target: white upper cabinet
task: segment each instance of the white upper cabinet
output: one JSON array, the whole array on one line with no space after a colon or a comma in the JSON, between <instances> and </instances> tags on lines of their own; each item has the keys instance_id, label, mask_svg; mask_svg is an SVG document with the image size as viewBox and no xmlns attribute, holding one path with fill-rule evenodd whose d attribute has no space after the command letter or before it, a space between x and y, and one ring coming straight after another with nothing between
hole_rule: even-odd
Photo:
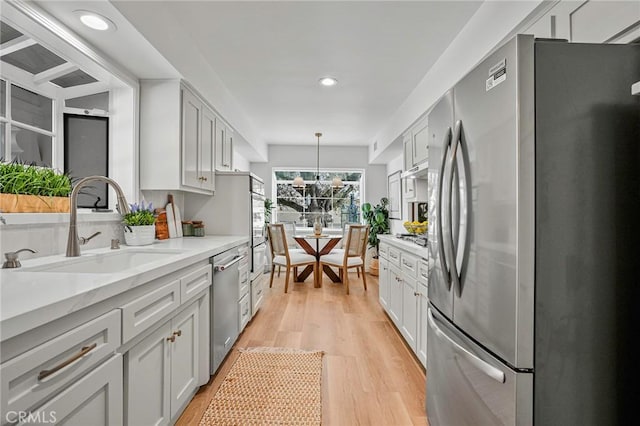
<instances>
[{"instance_id":1,"label":"white upper cabinet","mask_svg":"<svg viewBox=\"0 0 640 426\"><path fill-rule=\"evenodd\" d=\"M588 0L583 2L569 1L561 1L552 8L523 32L543 38L554 38L565 39L572 42L595 43L628 43L640 37L640 2L634 1L600 1Z\"/></svg>"},{"instance_id":2,"label":"white upper cabinet","mask_svg":"<svg viewBox=\"0 0 640 426\"><path fill-rule=\"evenodd\" d=\"M216 125L219 120L203 100L189 88L177 80L142 80L140 86L140 185L142 190L180 190L208 194L212 194L215 189L215 151Z\"/></svg>"},{"instance_id":3,"label":"white upper cabinet","mask_svg":"<svg viewBox=\"0 0 640 426\"><path fill-rule=\"evenodd\" d=\"M428 129L428 122L427 117L423 117L408 130L403 136L404 166L405 171L428 160L428 142L429 138Z\"/></svg>"},{"instance_id":4,"label":"white upper cabinet","mask_svg":"<svg viewBox=\"0 0 640 426\"><path fill-rule=\"evenodd\" d=\"M215 170L222 171L229 171L233 170L233 130L222 121L219 118L216 122L215 145Z\"/></svg>"}]
</instances>

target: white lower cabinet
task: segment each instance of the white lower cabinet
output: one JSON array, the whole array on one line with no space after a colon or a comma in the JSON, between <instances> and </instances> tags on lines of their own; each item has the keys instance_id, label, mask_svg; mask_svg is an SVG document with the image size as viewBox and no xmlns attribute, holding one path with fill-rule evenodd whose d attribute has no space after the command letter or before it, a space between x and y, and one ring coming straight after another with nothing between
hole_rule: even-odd
<instances>
[{"instance_id":1,"label":"white lower cabinet","mask_svg":"<svg viewBox=\"0 0 640 426\"><path fill-rule=\"evenodd\" d=\"M416 296L416 282L415 278L408 278L403 273L402 284L402 324L400 330L407 343L413 350L415 353L416 349L418 318L418 300Z\"/></svg>"},{"instance_id":2,"label":"white lower cabinet","mask_svg":"<svg viewBox=\"0 0 640 426\"><path fill-rule=\"evenodd\" d=\"M159 425L170 424L188 403L198 387L199 355L199 314L201 298L180 312L172 319L162 325L128 351L126 366L126 424L133 426L142 425Z\"/></svg>"},{"instance_id":3,"label":"white lower cabinet","mask_svg":"<svg viewBox=\"0 0 640 426\"><path fill-rule=\"evenodd\" d=\"M387 311L392 320L398 328L401 328L402 314L402 309L403 289L400 269L393 265L389 265L389 288L388 286L389 299L388 307Z\"/></svg>"},{"instance_id":4,"label":"white lower cabinet","mask_svg":"<svg viewBox=\"0 0 640 426\"><path fill-rule=\"evenodd\" d=\"M418 307L419 311L418 318L418 327L417 340L416 355L426 369L427 346L428 312L428 299L426 289L419 285L420 290L418 293Z\"/></svg>"},{"instance_id":5,"label":"white lower cabinet","mask_svg":"<svg viewBox=\"0 0 640 426\"><path fill-rule=\"evenodd\" d=\"M383 308L387 309L388 304L389 290L389 263L387 259L383 257L379 257L379 300Z\"/></svg>"},{"instance_id":6,"label":"white lower cabinet","mask_svg":"<svg viewBox=\"0 0 640 426\"><path fill-rule=\"evenodd\" d=\"M261 306L263 302L264 298L264 293L266 286L266 275L261 274L254 278L251 282L251 317L255 316L258 310Z\"/></svg>"},{"instance_id":7,"label":"white lower cabinet","mask_svg":"<svg viewBox=\"0 0 640 426\"><path fill-rule=\"evenodd\" d=\"M416 250L410 251L410 247L398 246L386 243L386 239L380 245L380 254L379 299L380 303L391 319L408 345L413 351L422 364L426 369L426 348L428 296L428 262L416 256Z\"/></svg>"},{"instance_id":8,"label":"white lower cabinet","mask_svg":"<svg viewBox=\"0 0 640 426\"><path fill-rule=\"evenodd\" d=\"M123 384L122 380L123 370L122 355L115 355L90 373L64 390L47 403L28 414L19 424L46 424L88 426L114 426L123 424L122 410L123 392Z\"/></svg>"}]
</instances>

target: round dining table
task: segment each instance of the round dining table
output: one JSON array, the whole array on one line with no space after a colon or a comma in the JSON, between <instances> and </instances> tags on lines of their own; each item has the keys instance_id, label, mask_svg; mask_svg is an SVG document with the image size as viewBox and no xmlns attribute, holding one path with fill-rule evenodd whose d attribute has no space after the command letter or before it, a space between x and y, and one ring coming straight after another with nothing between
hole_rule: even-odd
<instances>
[{"instance_id":1,"label":"round dining table","mask_svg":"<svg viewBox=\"0 0 640 426\"><path fill-rule=\"evenodd\" d=\"M315 256L316 260L315 269L310 264L299 274L293 279L297 282L303 281L315 270L314 281L314 287L319 289L322 285L322 272L323 272L334 282L341 282L340 278L329 266L325 265L322 271L320 271L320 257L329 253L338 243L342 239L342 235L314 234L296 235L293 238L302 249L307 253ZM322 248L319 247L321 239L328 240ZM309 242L315 241L315 249Z\"/></svg>"}]
</instances>

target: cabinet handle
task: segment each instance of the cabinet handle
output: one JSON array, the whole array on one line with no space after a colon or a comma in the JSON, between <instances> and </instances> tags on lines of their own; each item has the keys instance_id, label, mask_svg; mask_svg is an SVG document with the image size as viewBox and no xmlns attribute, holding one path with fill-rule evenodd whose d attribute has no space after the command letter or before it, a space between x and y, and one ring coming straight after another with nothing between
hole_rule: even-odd
<instances>
[{"instance_id":1,"label":"cabinet handle","mask_svg":"<svg viewBox=\"0 0 640 426\"><path fill-rule=\"evenodd\" d=\"M260 295L262 292L262 290L259 290L257 293L257 295Z\"/></svg>"},{"instance_id":2,"label":"cabinet handle","mask_svg":"<svg viewBox=\"0 0 640 426\"><path fill-rule=\"evenodd\" d=\"M41 380L51 375L67 366L81 358L97 347L97 343L93 343L92 345L88 346L82 347L80 352L65 361L64 361L51 369L47 370L42 370L38 375L38 380Z\"/></svg>"},{"instance_id":3,"label":"cabinet handle","mask_svg":"<svg viewBox=\"0 0 640 426\"><path fill-rule=\"evenodd\" d=\"M414 292L414 296L420 296L421 294L422 293L416 292Z\"/></svg>"},{"instance_id":4,"label":"cabinet handle","mask_svg":"<svg viewBox=\"0 0 640 426\"><path fill-rule=\"evenodd\" d=\"M246 309L245 310L242 315L243 316L247 315L248 313L248 308Z\"/></svg>"},{"instance_id":5,"label":"cabinet handle","mask_svg":"<svg viewBox=\"0 0 640 426\"><path fill-rule=\"evenodd\" d=\"M207 182L206 181L208 180L207 177L202 177L203 181Z\"/></svg>"},{"instance_id":6,"label":"cabinet handle","mask_svg":"<svg viewBox=\"0 0 640 426\"><path fill-rule=\"evenodd\" d=\"M166 340L173 343L174 341L175 343L176 338L175 334L171 336L166 338Z\"/></svg>"},{"instance_id":7,"label":"cabinet handle","mask_svg":"<svg viewBox=\"0 0 640 426\"><path fill-rule=\"evenodd\" d=\"M180 330L177 331L172 334L175 336L181 337L180 336L182 335L182 331Z\"/></svg>"}]
</instances>

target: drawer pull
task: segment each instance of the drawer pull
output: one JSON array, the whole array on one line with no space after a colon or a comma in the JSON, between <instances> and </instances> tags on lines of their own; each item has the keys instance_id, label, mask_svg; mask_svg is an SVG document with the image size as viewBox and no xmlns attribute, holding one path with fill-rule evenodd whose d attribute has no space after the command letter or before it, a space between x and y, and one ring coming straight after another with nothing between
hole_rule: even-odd
<instances>
[{"instance_id":1,"label":"drawer pull","mask_svg":"<svg viewBox=\"0 0 640 426\"><path fill-rule=\"evenodd\" d=\"M51 375L67 366L81 358L97 347L97 343L93 343L92 345L88 346L82 347L80 352L49 370L42 370L38 375L38 380L41 380Z\"/></svg>"},{"instance_id":2,"label":"drawer pull","mask_svg":"<svg viewBox=\"0 0 640 426\"><path fill-rule=\"evenodd\" d=\"M182 335L182 331L180 330L177 331L172 334L175 336L181 337L180 336Z\"/></svg>"},{"instance_id":3,"label":"drawer pull","mask_svg":"<svg viewBox=\"0 0 640 426\"><path fill-rule=\"evenodd\" d=\"M176 338L175 333L171 336L166 338L166 340L173 343L174 341L175 343Z\"/></svg>"}]
</instances>

